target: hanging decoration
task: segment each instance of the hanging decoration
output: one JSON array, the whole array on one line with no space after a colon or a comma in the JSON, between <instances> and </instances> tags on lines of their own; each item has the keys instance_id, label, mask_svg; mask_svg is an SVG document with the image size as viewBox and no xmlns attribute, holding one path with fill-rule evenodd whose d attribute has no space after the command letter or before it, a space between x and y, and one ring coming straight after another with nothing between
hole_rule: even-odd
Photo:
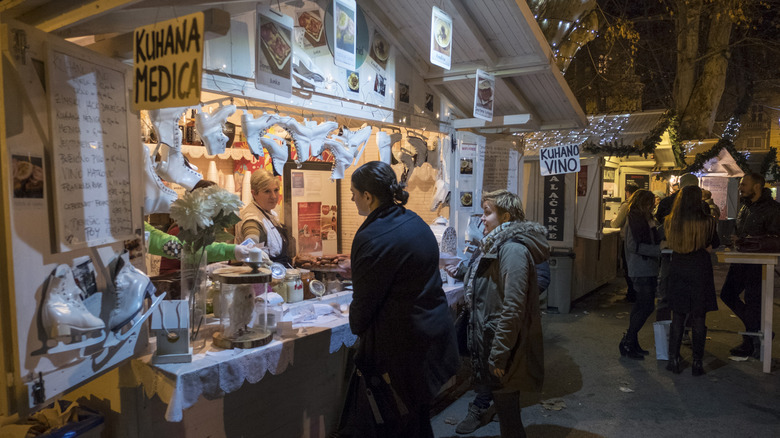
<instances>
[{"instance_id":1,"label":"hanging decoration","mask_svg":"<svg viewBox=\"0 0 780 438\"><path fill-rule=\"evenodd\" d=\"M676 165L681 167L685 165L685 153L678 135L679 124L677 118L672 111L667 111L658 121L647 137L643 140L632 145L626 145L620 140L607 141L599 144L589 141L582 144L583 151L593 154L620 157L627 157L631 155L644 155L645 157L653 153L655 149L661 141L664 133L668 131Z\"/></svg>"}]
</instances>

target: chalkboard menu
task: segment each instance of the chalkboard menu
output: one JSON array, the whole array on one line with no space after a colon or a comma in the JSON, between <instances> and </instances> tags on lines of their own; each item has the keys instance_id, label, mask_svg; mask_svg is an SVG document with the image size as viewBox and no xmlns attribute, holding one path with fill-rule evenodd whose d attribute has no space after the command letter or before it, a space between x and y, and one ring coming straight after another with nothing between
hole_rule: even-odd
<instances>
[{"instance_id":1,"label":"chalkboard menu","mask_svg":"<svg viewBox=\"0 0 780 438\"><path fill-rule=\"evenodd\" d=\"M50 49L47 70L47 84L51 125L51 161L53 165L53 187L57 240L53 245L54 252L62 252L119 241L132 235L131 179L128 128L128 107L126 77L127 68L120 63L84 53L61 50L53 45Z\"/></svg>"}]
</instances>

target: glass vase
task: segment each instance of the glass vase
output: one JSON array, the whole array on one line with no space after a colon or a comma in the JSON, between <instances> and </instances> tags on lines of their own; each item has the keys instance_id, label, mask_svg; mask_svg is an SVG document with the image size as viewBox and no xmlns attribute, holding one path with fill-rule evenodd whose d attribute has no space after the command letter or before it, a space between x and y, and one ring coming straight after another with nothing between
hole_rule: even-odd
<instances>
[{"instance_id":1,"label":"glass vase","mask_svg":"<svg viewBox=\"0 0 780 438\"><path fill-rule=\"evenodd\" d=\"M182 248L180 269L181 277L181 299L189 301L190 315L190 341L195 351L205 346L206 305L207 291L207 275L206 271L207 263L207 254L204 247L196 251L189 250L186 245Z\"/></svg>"}]
</instances>

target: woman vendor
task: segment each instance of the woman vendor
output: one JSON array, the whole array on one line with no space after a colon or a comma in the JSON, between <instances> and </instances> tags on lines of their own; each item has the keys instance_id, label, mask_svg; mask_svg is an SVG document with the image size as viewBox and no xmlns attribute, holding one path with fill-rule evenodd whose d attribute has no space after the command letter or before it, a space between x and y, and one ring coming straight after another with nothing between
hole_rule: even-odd
<instances>
[{"instance_id":1,"label":"woman vendor","mask_svg":"<svg viewBox=\"0 0 780 438\"><path fill-rule=\"evenodd\" d=\"M280 199L280 181L269 172L263 169L258 169L252 173L250 182L253 202L244 207L240 213L241 221L236 225L235 242L240 244L249 238L266 248L269 256L272 261L281 263L286 266L291 266L295 246L285 226L280 223L277 214L274 210Z\"/></svg>"}]
</instances>

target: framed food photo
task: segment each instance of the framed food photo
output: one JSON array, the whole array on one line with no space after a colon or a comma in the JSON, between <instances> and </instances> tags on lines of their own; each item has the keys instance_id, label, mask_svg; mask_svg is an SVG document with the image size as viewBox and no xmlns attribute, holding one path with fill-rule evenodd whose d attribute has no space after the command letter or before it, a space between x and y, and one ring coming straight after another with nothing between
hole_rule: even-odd
<instances>
[{"instance_id":1,"label":"framed food photo","mask_svg":"<svg viewBox=\"0 0 780 438\"><path fill-rule=\"evenodd\" d=\"M269 92L284 96L290 96L292 92L292 81L291 77L292 63L292 35L293 21L292 17L280 14L266 6L257 5L257 40L255 45L256 65L255 86L260 90Z\"/></svg>"},{"instance_id":2,"label":"framed food photo","mask_svg":"<svg viewBox=\"0 0 780 438\"><path fill-rule=\"evenodd\" d=\"M305 162L299 169L294 161L288 161L284 168L284 213L283 222L294 238L296 247L296 254L318 256L341 253L340 184L340 180L331 180L332 162Z\"/></svg>"},{"instance_id":3,"label":"framed food photo","mask_svg":"<svg viewBox=\"0 0 780 438\"><path fill-rule=\"evenodd\" d=\"M297 15L298 26L303 29L305 41L314 48L324 46L327 44L327 38L325 37L324 26L324 21L322 15L322 11L319 9L300 11Z\"/></svg>"}]
</instances>

